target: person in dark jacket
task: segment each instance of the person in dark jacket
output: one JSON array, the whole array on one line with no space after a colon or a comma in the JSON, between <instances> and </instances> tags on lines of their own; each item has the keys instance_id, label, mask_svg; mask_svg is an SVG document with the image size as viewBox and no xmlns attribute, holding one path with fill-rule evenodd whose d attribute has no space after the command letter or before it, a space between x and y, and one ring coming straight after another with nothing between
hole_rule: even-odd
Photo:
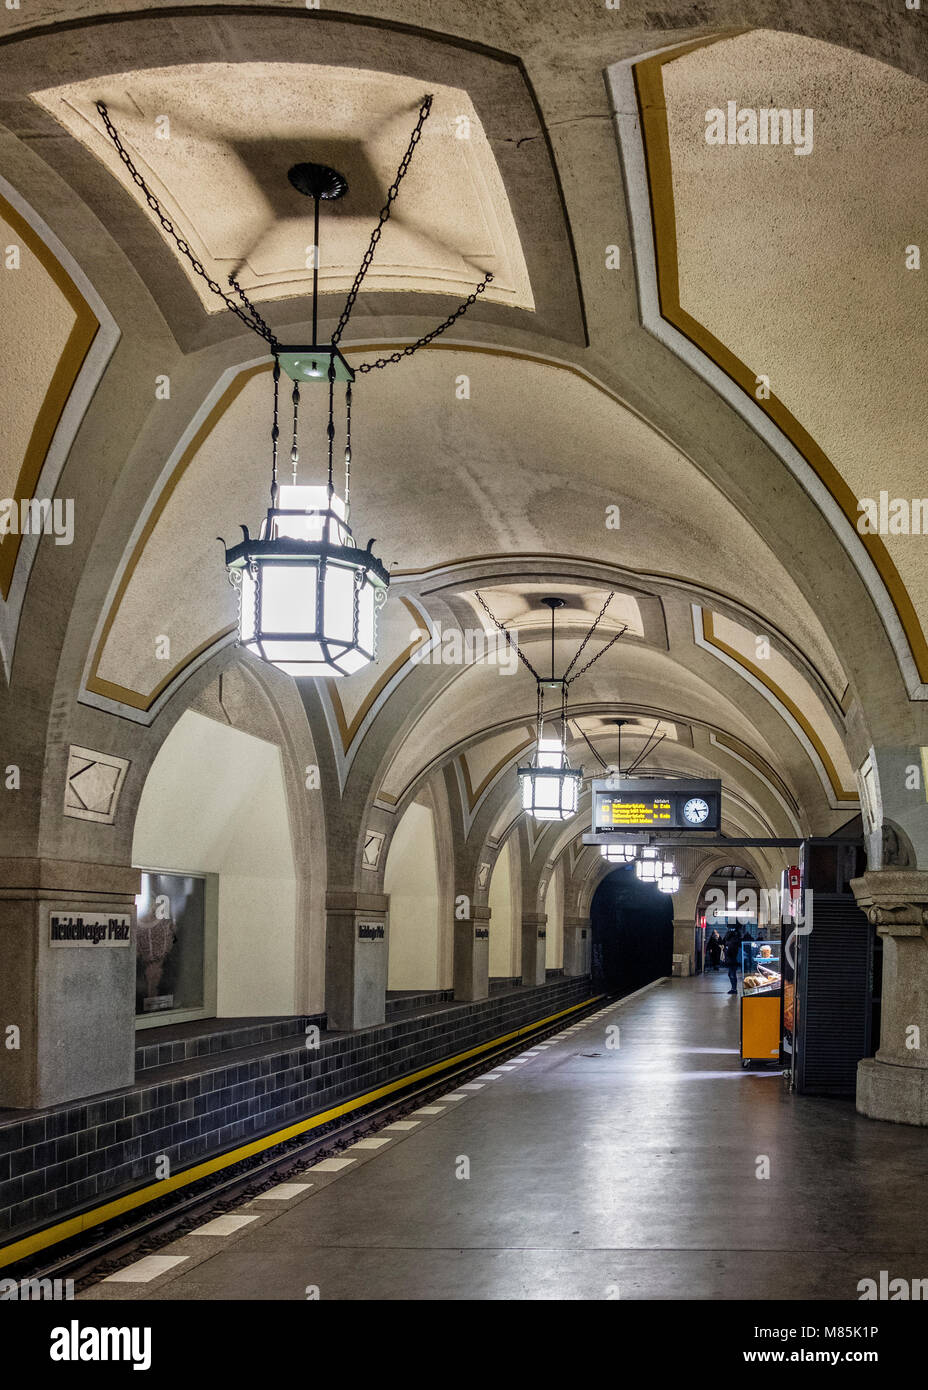
<instances>
[{"instance_id":1,"label":"person in dark jacket","mask_svg":"<svg viewBox=\"0 0 928 1390\"><path fill-rule=\"evenodd\" d=\"M755 940L749 928L745 928L742 940L742 966L744 975L753 972L755 961Z\"/></svg>"},{"instance_id":2,"label":"person in dark jacket","mask_svg":"<svg viewBox=\"0 0 928 1390\"><path fill-rule=\"evenodd\" d=\"M706 946L706 953L708 965L711 970L717 973L719 971L722 949L721 939L717 930L712 930Z\"/></svg>"},{"instance_id":3,"label":"person in dark jacket","mask_svg":"<svg viewBox=\"0 0 928 1390\"><path fill-rule=\"evenodd\" d=\"M741 942L740 932L737 926L731 926L727 932L722 944L725 958L725 965L728 972L730 987L729 994L737 994L737 972Z\"/></svg>"}]
</instances>

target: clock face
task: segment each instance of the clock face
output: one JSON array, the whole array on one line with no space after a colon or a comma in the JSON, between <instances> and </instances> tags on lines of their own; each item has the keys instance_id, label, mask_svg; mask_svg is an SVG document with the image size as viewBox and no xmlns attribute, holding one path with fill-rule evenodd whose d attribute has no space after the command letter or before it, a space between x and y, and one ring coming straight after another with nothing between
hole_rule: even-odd
<instances>
[{"instance_id":1,"label":"clock face","mask_svg":"<svg viewBox=\"0 0 928 1390\"><path fill-rule=\"evenodd\" d=\"M693 797L685 803L683 810L684 817L687 822L694 825L698 825L704 822L708 817L709 809L707 802L699 797Z\"/></svg>"}]
</instances>

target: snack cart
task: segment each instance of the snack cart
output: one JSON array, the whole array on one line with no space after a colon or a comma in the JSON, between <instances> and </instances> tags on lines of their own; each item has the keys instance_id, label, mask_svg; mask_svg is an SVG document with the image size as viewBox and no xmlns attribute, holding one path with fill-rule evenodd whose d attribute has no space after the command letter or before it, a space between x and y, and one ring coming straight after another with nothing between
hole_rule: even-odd
<instances>
[{"instance_id":1,"label":"snack cart","mask_svg":"<svg viewBox=\"0 0 928 1390\"><path fill-rule=\"evenodd\" d=\"M778 1063L780 1059L782 981L780 963L780 945L779 941L747 940L742 942L741 1054L742 1066L747 1067L753 1062Z\"/></svg>"}]
</instances>

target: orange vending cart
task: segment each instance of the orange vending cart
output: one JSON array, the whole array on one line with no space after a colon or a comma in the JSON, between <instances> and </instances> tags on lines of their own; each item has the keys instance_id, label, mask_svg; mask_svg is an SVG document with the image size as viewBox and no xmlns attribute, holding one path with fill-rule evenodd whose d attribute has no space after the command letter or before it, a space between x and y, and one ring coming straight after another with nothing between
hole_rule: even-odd
<instances>
[{"instance_id":1,"label":"orange vending cart","mask_svg":"<svg viewBox=\"0 0 928 1390\"><path fill-rule=\"evenodd\" d=\"M746 1067L753 1062L778 1063L780 1058L781 1018L781 981L779 957L779 942L751 942L749 957L745 950L746 942L742 947L741 1052L742 1065Z\"/></svg>"}]
</instances>

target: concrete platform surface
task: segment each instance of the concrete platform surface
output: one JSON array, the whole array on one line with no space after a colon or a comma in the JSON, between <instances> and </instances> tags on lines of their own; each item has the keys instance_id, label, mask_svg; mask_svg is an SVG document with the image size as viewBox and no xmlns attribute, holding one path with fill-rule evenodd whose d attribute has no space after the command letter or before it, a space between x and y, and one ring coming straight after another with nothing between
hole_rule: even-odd
<instances>
[{"instance_id":1,"label":"concrete platform surface","mask_svg":"<svg viewBox=\"0 0 928 1390\"><path fill-rule=\"evenodd\" d=\"M344 1151L339 1160L305 1170L305 1187L243 1204L241 1214L254 1218L228 1234L189 1234L158 1251L179 1261L91 1287L81 1297L173 1300L436 1299L856 1299L863 1278L928 1276L928 1207L915 1196L924 1190L928 1151L925 1131L865 1119L847 1102L790 1096L779 1071L743 1071L738 1054L740 1000L728 996L725 975L666 981L567 1030L549 1045L529 1048L518 1065L494 1069L477 1089L457 1091L381 1133L388 1143Z\"/></svg>"}]
</instances>

